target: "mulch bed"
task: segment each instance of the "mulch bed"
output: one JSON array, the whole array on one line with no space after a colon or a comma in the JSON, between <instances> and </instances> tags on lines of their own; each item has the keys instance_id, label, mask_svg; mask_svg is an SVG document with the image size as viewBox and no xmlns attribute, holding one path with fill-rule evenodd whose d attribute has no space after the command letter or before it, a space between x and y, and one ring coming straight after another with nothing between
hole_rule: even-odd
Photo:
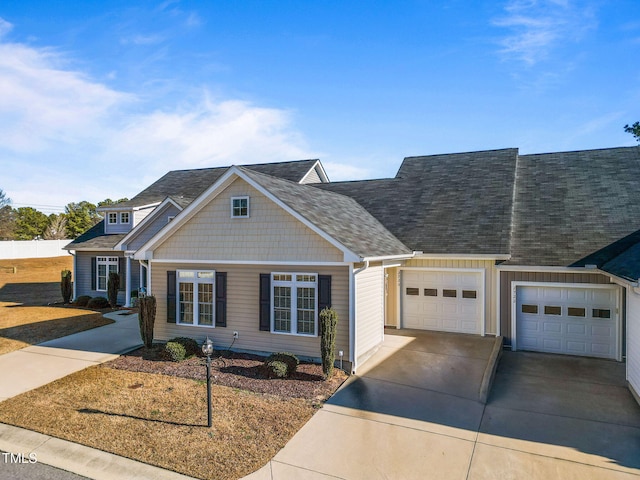
<instances>
[{"instance_id":1,"label":"mulch bed","mask_svg":"<svg viewBox=\"0 0 640 480\"><path fill-rule=\"evenodd\" d=\"M301 362L297 370L291 377L284 379L267 378L263 369L264 357L256 355L225 351L216 351L212 357L212 383L253 392L291 398L302 398L318 404L328 399L347 378L346 373L338 369L334 369L334 374L331 379L324 381L321 365ZM150 349L142 347L102 365L109 368L138 372L162 374L202 381L206 381L205 357L193 357L180 362L174 362L164 359L162 355L162 345L155 346Z\"/></svg>"}]
</instances>

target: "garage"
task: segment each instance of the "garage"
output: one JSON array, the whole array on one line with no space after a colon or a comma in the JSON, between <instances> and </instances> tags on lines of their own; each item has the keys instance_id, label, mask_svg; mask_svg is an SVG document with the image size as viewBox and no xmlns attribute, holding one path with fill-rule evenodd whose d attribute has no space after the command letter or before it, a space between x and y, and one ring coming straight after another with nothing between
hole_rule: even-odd
<instances>
[{"instance_id":1,"label":"garage","mask_svg":"<svg viewBox=\"0 0 640 480\"><path fill-rule=\"evenodd\" d=\"M598 286L568 285L515 284L515 327L515 348L524 350L615 359L619 359L620 322L618 305L619 287L607 285Z\"/></svg>"},{"instance_id":2,"label":"garage","mask_svg":"<svg viewBox=\"0 0 640 480\"><path fill-rule=\"evenodd\" d=\"M402 327L407 328L440 331L481 334L484 308L484 280L483 271L453 270L437 270L403 269L401 275L401 289Z\"/></svg>"}]
</instances>

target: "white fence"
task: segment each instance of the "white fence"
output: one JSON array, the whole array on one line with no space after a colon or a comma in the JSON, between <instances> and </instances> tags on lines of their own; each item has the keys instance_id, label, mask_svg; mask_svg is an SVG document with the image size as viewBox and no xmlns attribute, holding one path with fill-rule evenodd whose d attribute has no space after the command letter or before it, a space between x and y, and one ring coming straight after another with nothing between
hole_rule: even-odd
<instances>
[{"instance_id":1,"label":"white fence","mask_svg":"<svg viewBox=\"0 0 640 480\"><path fill-rule=\"evenodd\" d=\"M61 249L72 240L64 239L62 240L44 240L22 241L0 241L0 259L40 258L64 256L70 254L65 250Z\"/></svg>"}]
</instances>

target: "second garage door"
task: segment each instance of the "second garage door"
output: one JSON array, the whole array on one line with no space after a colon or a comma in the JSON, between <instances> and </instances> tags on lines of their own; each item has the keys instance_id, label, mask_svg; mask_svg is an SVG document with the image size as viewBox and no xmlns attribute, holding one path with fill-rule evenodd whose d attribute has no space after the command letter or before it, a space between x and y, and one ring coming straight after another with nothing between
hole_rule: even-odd
<instances>
[{"instance_id":1,"label":"second garage door","mask_svg":"<svg viewBox=\"0 0 640 480\"><path fill-rule=\"evenodd\" d=\"M591 287L545 286L528 285L516 287L516 349L617 359L618 353L618 337L619 333L618 308L618 289L614 287L595 288Z\"/></svg>"},{"instance_id":2,"label":"second garage door","mask_svg":"<svg viewBox=\"0 0 640 480\"><path fill-rule=\"evenodd\" d=\"M445 271L402 270L402 328L408 328L480 334L484 303L483 278L480 272Z\"/></svg>"}]
</instances>

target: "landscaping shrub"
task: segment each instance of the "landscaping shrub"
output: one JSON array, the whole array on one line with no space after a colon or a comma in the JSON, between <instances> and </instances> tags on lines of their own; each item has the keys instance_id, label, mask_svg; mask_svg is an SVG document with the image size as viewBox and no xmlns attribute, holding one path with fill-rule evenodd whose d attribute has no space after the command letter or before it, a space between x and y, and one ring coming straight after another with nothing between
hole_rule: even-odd
<instances>
[{"instance_id":1,"label":"landscaping shrub","mask_svg":"<svg viewBox=\"0 0 640 480\"><path fill-rule=\"evenodd\" d=\"M276 373L274 368L279 371L281 368L279 365L275 367L271 366L272 363L280 363L284 364L286 368L284 374L285 375L274 375L279 378L288 377L295 373L299 364L299 360L294 354L287 352L278 352L272 354L265 360L265 364L269 373Z\"/></svg>"},{"instance_id":2,"label":"landscaping shrub","mask_svg":"<svg viewBox=\"0 0 640 480\"><path fill-rule=\"evenodd\" d=\"M110 272L108 278L107 287L108 301L112 308L117 308L117 301L118 291L120 287L120 279L119 274L114 272Z\"/></svg>"},{"instance_id":3,"label":"landscaping shrub","mask_svg":"<svg viewBox=\"0 0 640 480\"><path fill-rule=\"evenodd\" d=\"M89 308L94 309L102 309L109 308L110 304L106 297L92 297L88 302L86 306Z\"/></svg>"},{"instance_id":4,"label":"landscaping shrub","mask_svg":"<svg viewBox=\"0 0 640 480\"><path fill-rule=\"evenodd\" d=\"M267 371L267 375L271 378L284 378L289 376L289 369L287 363L280 361L274 360L265 363L265 367Z\"/></svg>"},{"instance_id":5,"label":"landscaping shrub","mask_svg":"<svg viewBox=\"0 0 640 480\"><path fill-rule=\"evenodd\" d=\"M156 298L153 296L139 298L139 314L138 318L139 320L140 332L144 345L148 348L152 348L154 326L156 314Z\"/></svg>"},{"instance_id":6,"label":"landscaping shrub","mask_svg":"<svg viewBox=\"0 0 640 480\"><path fill-rule=\"evenodd\" d=\"M69 304L73 293L72 284L72 274L70 270L64 269L61 273L61 292L63 299L63 304Z\"/></svg>"},{"instance_id":7,"label":"landscaping shrub","mask_svg":"<svg viewBox=\"0 0 640 480\"><path fill-rule=\"evenodd\" d=\"M335 359L335 348L336 330L338 318L337 312L332 308L324 308L320 313L320 319L321 351L322 367L324 375L328 378L333 374L333 371Z\"/></svg>"},{"instance_id":8,"label":"landscaping shrub","mask_svg":"<svg viewBox=\"0 0 640 480\"><path fill-rule=\"evenodd\" d=\"M186 349L182 344L175 342L170 341L165 344L164 351L166 357L170 360L174 362L178 362L183 361L186 357Z\"/></svg>"},{"instance_id":9,"label":"landscaping shrub","mask_svg":"<svg viewBox=\"0 0 640 480\"><path fill-rule=\"evenodd\" d=\"M75 305L82 307L87 307L88 303L91 299L91 297L86 295L79 296L74 302Z\"/></svg>"},{"instance_id":10,"label":"landscaping shrub","mask_svg":"<svg viewBox=\"0 0 640 480\"><path fill-rule=\"evenodd\" d=\"M177 337L170 340L172 342L177 343L181 345L185 348L186 356L187 357L198 355L202 351L200 346L194 339L186 337Z\"/></svg>"}]
</instances>

